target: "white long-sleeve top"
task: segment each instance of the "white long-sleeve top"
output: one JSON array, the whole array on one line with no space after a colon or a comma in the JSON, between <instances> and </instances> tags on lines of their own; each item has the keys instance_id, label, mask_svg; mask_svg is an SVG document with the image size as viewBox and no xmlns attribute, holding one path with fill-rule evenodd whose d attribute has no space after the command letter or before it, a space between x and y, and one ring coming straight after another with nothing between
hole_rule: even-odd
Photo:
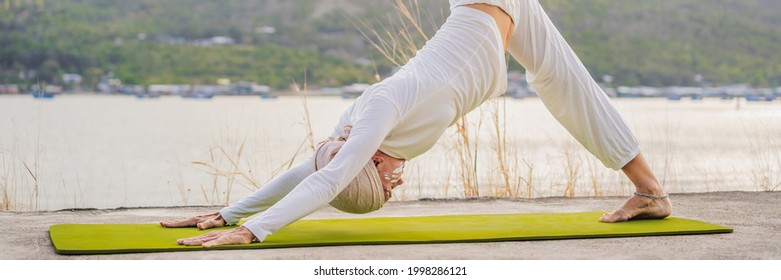
<instances>
[{"instance_id":1,"label":"white long-sleeve top","mask_svg":"<svg viewBox=\"0 0 781 280\"><path fill-rule=\"evenodd\" d=\"M439 30L411 60L391 77L369 87L342 115L333 135L338 135L346 124L353 125L349 138L339 152L327 166L314 172L311 159L275 179L255 193L219 212L229 224L235 224L241 217L264 211L244 224L259 240L264 240L266 236L326 205L335 198L358 173L378 149L395 158L412 159L433 147L444 131L462 116L476 108L486 100L504 93L507 82L503 43L498 28L490 15L470 8L462 7L453 9L451 14Z\"/></svg>"}]
</instances>

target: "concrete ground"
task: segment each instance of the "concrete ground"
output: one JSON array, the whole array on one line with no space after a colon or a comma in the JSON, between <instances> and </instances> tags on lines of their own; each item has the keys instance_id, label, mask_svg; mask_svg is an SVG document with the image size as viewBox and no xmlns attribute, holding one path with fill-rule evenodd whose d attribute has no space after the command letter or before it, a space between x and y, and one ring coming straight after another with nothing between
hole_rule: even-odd
<instances>
[{"instance_id":1,"label":"concrete ground","mask_svg":"<svg viewBox=\"0 0 781 280\"><path fill-rule=\"evenodd\" d=\"M60 223L155 223L161 220L176 219L217 211L218 207L186 207L42 212L0 213L0 259L283 259L331 259L335 260L356 259L394 259L398 260L421 259L677 259L781 259L781 192L720 192L716 193L678 194L671 195L674 208L674 216L701 220L733 228L734 233L701 235L588 239L545 241L499 242L451 244L348 246L250 250L237 250L104 255L64 256L55 253L48 235L49 226ZM492 199L450 200L430 200L399 202L391 202L379 211L361 217L435 215L452 214L607 211L621 204L626 197L600 197L594 198ZM354 217L330 208L325 208L307 217L308 219Z\"/></svg>"}]
</instances>

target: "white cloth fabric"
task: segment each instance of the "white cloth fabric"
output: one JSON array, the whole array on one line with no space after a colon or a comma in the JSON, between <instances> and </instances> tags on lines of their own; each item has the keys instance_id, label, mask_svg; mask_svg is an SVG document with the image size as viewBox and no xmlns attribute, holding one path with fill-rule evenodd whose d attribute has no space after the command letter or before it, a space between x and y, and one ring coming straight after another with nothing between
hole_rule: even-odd
<instances>
[{"instance_id":1,"label":"white cloth fabric","mask_svg":"<svg viewBox=\"0 0 781 280\"><path fill-rule=\"evenodd\" d=\"M508 45L508 52L527 70L526 77L528 82L534 89L547 108L560 123L590 152L594 155L606 166L618 170L641 152L637 141L607 96L588 72L580 60L555 27L537 0L491 0L485 1L463 0L450 0L451 9L465 4L484 3L496 6L504 10L513 20L515 29Z\"/></svg>"},{"instance_id":2,"label":"white cloth fabric","mask_svg":"<svg viewBox=\"0 0 781 280\"><path fill-rule=\"evenodd\" d=\"M228 224L236 224L240 218L259 212L263 212L243 224L261 241L268 235L326 205L350 182L363 167L368 159L379 149L391 156L404 159L414 158L432 147L447 128L461 116L476 108L489 98L502 94L506 88L506 69L502 41L497 27L492 17L480 11L464 7L454 10L439 30L409 62L391 77L369 87L342 115L334 130L333 136L339 135L346 124L353 124L350 136L339 152L325 168L314 173L311 158L270 182L258 191L234 204L221 210L221 214Z\"/></svg>"},{"instance_id":3,"label":"white cloth fabric","mask_svg":"<svg viewBox=\"0 0 781 280\"><path fill-rule=\"evenodd\" d=\"M453 1L451 3L451 14L441 28L409 62L391 77L371 86L344 112L335 128L333 136L339 135L346 124L353 124L351 136L333 160L324 168L315 172L310 159L281 175L253 194L219 212L229 224L235 224L243 217L262 212L244 224L261 242L268 235L326 205L351 181L377 149L397 158L411 159L430 149L449 126L488 99L502 94L506 88L507 79L502 37L492 17L482 11L458 6L470 3L490 3L503 9L514 19L515 29L508 51L527 69L528 80L553 115L591 152L610 168L619 169L639 153L639 148L633 136L608 99L558 32L535 0L505 1Z\"/></svg>"}]
</instances>

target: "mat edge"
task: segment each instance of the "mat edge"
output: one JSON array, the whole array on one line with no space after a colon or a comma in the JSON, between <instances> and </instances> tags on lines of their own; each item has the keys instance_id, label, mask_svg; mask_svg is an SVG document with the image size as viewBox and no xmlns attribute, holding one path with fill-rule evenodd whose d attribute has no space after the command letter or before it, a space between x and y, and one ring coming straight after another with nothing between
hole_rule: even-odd
<instances>
[{"instance_id":1,"label":"mat edge","mask_svg":"<svg viewBox=\"0 0 781 280\"><path fill-rule=\"evenodd\" d=\"M276 245L272 244L261 245L262 243L255 245L236 245L220 246L212 248L192 247L183 247L174 249L168 248L155 249L127 250L122 249L113 251L107 250L98 251L92 250L62 250L55 248L55 252L61 255L98 255L121 254L144 253L179 252L204 251L227 250L258 249L269 249L292 248L346 246L398 245L437 244L470 243L515 242L532 241L550 241L563 240L586 239L625 238L637 237L675 236L709 234L721 234L732 233L734 229L728 228L721 229L700 230L673 232L661 232L642 234L644 235L630 234L600 235L570 235L542 237L508 238L480 239L448 240L434 240L422 242L404 241L359 242L351 243L327 243L295 244Z\"/></svg>"}]
</instances>

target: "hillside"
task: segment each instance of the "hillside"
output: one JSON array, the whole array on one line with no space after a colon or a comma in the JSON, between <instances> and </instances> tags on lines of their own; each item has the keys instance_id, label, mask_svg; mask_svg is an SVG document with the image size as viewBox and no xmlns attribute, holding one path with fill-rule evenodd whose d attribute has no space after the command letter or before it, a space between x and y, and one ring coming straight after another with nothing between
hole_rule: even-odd
<instances>
[{"instance_id":1,"label":"hillside","mask_svg":"<svg viewBox=\"0 0 781 280\"><path fill-rule=\"evenodd\" d=\"M212 84L217 79L250 80L284 89L294 80L320 86L337 86L354 82L374 82L375 73L388 76L392 67L357 30L353 22L364 21L381 32L392 22L396 21L394 2L349 0L278 0L274 1L140 0L131 1L83 0L0 0L0 83L31 83L37 81L55 83L62 73L78 73L84 76L86 85L94 85L101 76L111 73L129 84L173 83ZM595 77L612 74L617 85L693 85L696 73L712 84L747 83L762 86L781 85L781 56L776 54L781 38L781 18L773 13L781 9L781 2L772 0L684 0L668 1L548 0L541 3ZM424 28L430 35L448 14L447 1L417 1ZM216 36L229 38L233 44L203 46L203 41Z\"/></svg>"},{"instance_id":2,"label":"hillside","mask_svg":"<svg viewBox=\"0 0 781 280\"><path fill-rule=\"evenodd\" d=\"M710 1L696 0L654 1L630 0L619 1L599 0L558 0L544 1L554 21L593 74L611 74L620 84L669 85L692 84L694 75L702 74L706 80L716 84L735 83L751 83L757 85L781 85L781 56L777 55L781 40L781 18L777 13L781 8L781 2L773 0L757 0L743 1L721 0Z\"/></svg>"}]
</instances>

